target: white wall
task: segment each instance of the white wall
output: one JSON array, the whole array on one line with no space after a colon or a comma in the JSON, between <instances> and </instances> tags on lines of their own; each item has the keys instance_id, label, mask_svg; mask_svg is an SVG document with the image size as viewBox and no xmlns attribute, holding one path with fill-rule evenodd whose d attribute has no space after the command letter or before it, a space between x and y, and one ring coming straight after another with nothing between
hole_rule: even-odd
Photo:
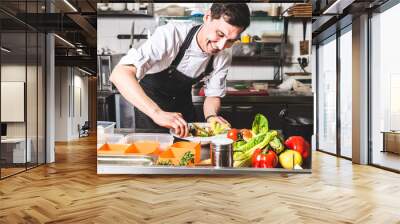
<instances>
[{"instance_id":1,"label":"white wall","mask_svg":"<svg viewBox=\"0 0 400 224\"><path fill-rule=\"evenodd\" d=\"M56 67L56 79L55 84L56 88L55 97L55 114L56 126L55 141L68 141L78 138L78 124L83 125L88 119L88 78L85 76L78 70L71 67ZM79 107L76 105L81 105L82 114L79 111ZM79 104L79 95L78 90L80 90L80 98L81 102Z\"/></svg>"},{"instance_id":2,"label":"white wall","mask_svg":"<svg viewBox=\"0 0 400 224\"><path fill-rule=\"evenodd\" d=\"M141 33L145 29L149 29L153 33L156 28L158 23L156 18L120 18L98 17L97 24L97 34L98 40L97 44L98 52L99 54L103 48L109 48L112 54L125 54L129 49L130 40L123 40L117 39L117 34L130 34L132 22L135 21L135 34ZM273 79L274 68L271 66L240 66L232 65L229 70L227 80L269 80ZM288 28L288 40L291 46L292 52L289 56L292 62L297 64L285 66L283 69L284 72L302 72L297 62L297 58L300 54L299 43L303 38L303 25L301 21L290 21ZM283 23L274 23L267 21L253 21L246 31L251 35L256 35L260 36L264 32L282 32L283 28ZM252 10L265 10L273 4L259 3L249 5ZM309 52L311 52L311 21L307 27L306 39L310 40L310 48ZM139 41L135 40L134 47L138 47L144 40ZM285 9L287 7L292 4L282 4ZM189 8L190 4L181 4ZM161 4L156 4L156 9L161 6ZM311 72L311 66L309 66L307 70ZM203 8L206 6L198 6ZM197 6L199 4L192 4ZM312 59L308 57L309 61Z\"/></svg>"}]
</instances>

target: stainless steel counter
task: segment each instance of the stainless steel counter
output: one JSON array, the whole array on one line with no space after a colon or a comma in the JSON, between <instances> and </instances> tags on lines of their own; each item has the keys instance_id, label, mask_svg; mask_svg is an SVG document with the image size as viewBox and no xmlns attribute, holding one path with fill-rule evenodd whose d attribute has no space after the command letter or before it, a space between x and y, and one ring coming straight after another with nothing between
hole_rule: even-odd
<instances>
[{"instance_id":1,"label":"stainless steel counter","mask_svg":"<svg viewBox=\"0 0 400 224\"><path fill-rule=\"evenodd\" d=\"M119 156L116 161L109 158L105 158L99 157L97 164L97 173L100 174L160 174L179 175L183 174L202 175L208 175L221 174L230 175L241 174L262 175L274 173L280 173L284 174L293 173L311 173L311 169L294 169L290 170L281 168L217 168L210 166L184 167L178 167L151 165L152 163L148 163L151 164L147 166L137 166L137 160L127 161L130 159L128 158L122 160ZM116 129L115 133L123 134L125 135L136 132L137 133L156 133L161 131L154 130L140 129L135 131L134 129Z\"/></svg>"},{"instance_id":2,"label":"stainless steel counter","mask_svg":"<svg viewBox=\"0 0 400 224\"><path fill-rule=\"evenodd\" d=\"M296 169L290 170L278 168L224 168L202 167L174 167L152 166L138 166L116 165L111 165L97 164L97 173L100 174L160 174L179 175L183 174L206 175L220 174L231 175L243 174L260 175L264 175L274 173L296 173L300 174L311 173L311 169Z\"/></svg>"}]
</instances>

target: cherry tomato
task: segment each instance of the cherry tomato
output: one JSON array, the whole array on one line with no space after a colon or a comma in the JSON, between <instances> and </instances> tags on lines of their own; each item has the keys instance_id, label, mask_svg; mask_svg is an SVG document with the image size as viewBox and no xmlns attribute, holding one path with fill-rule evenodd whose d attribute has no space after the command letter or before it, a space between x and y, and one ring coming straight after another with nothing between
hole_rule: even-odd
<instances>
[{"instance_id":1,"label":"cherry tomato","mask_svg":"<svg viewBox=\"0 0 400 224\"><path fill-rule=\"evenodd\" d=\"M233 140L233 141L237 141L239 137L239 131L236 129L232 129L227 133L227 137Z\"/></svg>"}]
</instances>

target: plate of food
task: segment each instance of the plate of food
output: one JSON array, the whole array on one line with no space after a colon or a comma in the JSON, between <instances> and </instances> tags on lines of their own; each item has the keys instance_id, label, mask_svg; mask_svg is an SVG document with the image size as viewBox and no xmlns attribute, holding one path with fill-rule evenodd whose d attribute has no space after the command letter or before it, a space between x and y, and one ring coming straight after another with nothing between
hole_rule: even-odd
<instances>
[{"instance_id":1,"label":"plate of food","mask_svg":"<svg viewBox=\"0 0 400 224\"><path fill-rule=\"evenodd\" d=\"M201 144L205 144L210 143L213 138L220 137L226 137L226 133L231 129L228 125L224 125L217 122L209 123L199 122L195 122L197 123L188 123L189 129L189 136L185 137L181 137L176 134L174 130L175 129L170 129L170 134L174 136L176 138L183 140L195 142L200 142Z\"/></svg>"}]
</instances>

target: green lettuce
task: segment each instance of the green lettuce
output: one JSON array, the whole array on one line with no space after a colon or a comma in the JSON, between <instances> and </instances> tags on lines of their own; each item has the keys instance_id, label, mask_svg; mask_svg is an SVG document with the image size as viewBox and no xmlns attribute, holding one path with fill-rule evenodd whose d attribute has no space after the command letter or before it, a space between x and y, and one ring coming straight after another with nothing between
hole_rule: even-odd
<instances>
[{"instance_id":1,"label":"green lettuce","mask_svg":"<svg viewBox=\"0 0 400 224\"><path fill-rule=\"evenodd\" d=\"M267 119L264 115L260 114L257 114L252 124L252 130L256 135L260 133L268 132L269 130L269 124Z\"/></svg>"},{"instance_id":2,"label":"green lettuce","mask_svg":"<svg viewBox=\"0 0 400 224\"><path fill-rule=\"evenodd\" d=\"M259 148L261 149L268 145L273 138L277 136L278 132L274 130L269 132L260 134L256 137L258 141L256 142L251 142L251 141L241 147L238 148L243 150L239 151L238 151L234 153L234 167L239 167L248 166L251 161L252 156L255 150ZM252 143L252 146L247 144Z\"/></svg>"},{"instance_id":3,"label":"green lettuce","mask_svg":"<svg viewBox=\"0 0 400 224\"><path fill-rule=\"evenodd\" d=\"M235 152L237 149L247 143L245 142L247 141L240 140L238 141L237 141L233 143L233 148Z\"/></svg>"}]
</instances>

